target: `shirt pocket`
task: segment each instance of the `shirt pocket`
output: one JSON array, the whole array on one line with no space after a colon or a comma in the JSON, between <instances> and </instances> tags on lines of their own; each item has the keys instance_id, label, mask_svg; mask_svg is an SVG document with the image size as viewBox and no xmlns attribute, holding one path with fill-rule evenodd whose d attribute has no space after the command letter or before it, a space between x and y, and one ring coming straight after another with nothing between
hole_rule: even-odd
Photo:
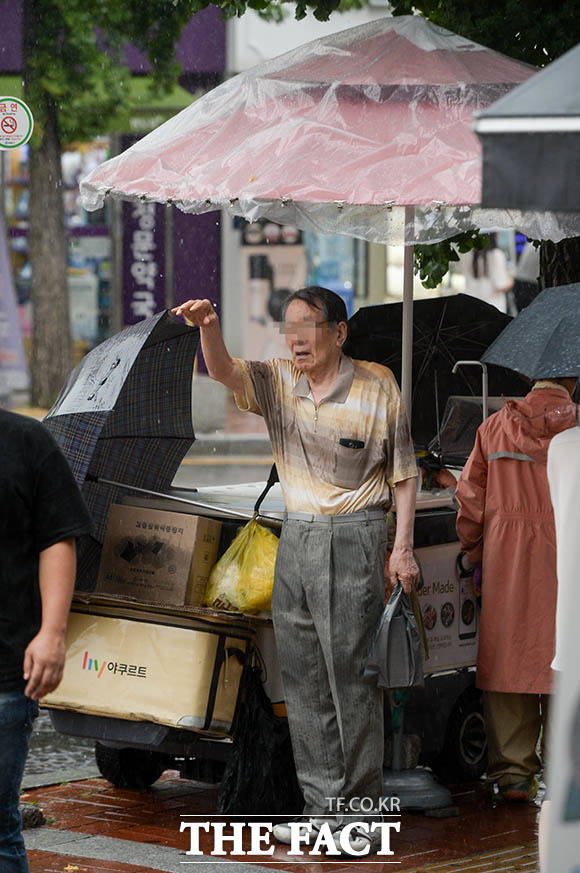
<instances>
[{"instance_id":1,"label":"shirt pocket","mask_svg":"<svg viewBox=\"0 0 580 873\"><path fill-rule=\"evenodd\" d=\"M353 447L341 445L337 440L329 470L329 479L333 485L350 490L355 490L362 485L368 476L369 468L369 452L367 447Z\"/></svg>"}]
</instances>

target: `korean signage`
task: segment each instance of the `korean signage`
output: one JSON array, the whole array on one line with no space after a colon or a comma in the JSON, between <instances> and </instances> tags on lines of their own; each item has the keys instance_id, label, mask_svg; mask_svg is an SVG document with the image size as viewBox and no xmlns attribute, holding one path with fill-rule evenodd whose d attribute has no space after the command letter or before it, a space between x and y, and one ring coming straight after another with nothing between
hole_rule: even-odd
<instances>
[{"instance_id":1,"label":"korean signage","mask_svg":"<svg viewBox=\"0 0 580 873\"><path fill-rule=\"evenodd\" d=\"M216 621L211 626L192 620L190 626L175 626L94 614L70 613L66 637L67 655L62 683L43 700L43 705L96 715L162 724L171 727L203 728L208 718L208 703L217 660L217 682L209 729L221 734L229 733L237 702L243 666L234 651L244 650L247 629L243 635L224 629L224 622ZM223 662L219 654L220 639L228 655Z\"/></svg>"},{"instance_id":2,"label":"korean signage","mask_svg":"<svg viewBox=\"0 0 580 873\"><path fill-rule=\"evenodd\" d=\"M158 204L140 201L123 204L123 325L134 324L151 316L165 308L165 208Z\"/></svg>"},{"instance_id":3,"label":"korean signage","mask_svg":"<svg viewBox=\"0 0 580 873\"><path fill-rule=\"evenodd\" d=\"M26 103L18 98L8 96L0 98L0 149L4 150L17 148L28 142L32 134L34 125L32 113Z\"/></svg>"}]
</instances>

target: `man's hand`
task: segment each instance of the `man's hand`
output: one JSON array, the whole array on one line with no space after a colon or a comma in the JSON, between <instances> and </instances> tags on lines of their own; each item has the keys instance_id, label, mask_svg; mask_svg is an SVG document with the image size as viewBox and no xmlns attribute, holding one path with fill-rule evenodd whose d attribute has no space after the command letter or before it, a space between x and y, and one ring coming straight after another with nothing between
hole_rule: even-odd
<instances>
[{"instance_id":1,"label":"man's hand","mask_svg":"<svg viewBox=\"0 0 580 873\"><path fill-rule=\"evenodd\" d=\"M60 682L63 674L66 651L64 634L41 630L31 641L25 651L23 666L23 677L28 682L23 693L34 700L38 700L56 688Z\"/></svg>"},{"instance_id":2,"label":"man's hand","mask_svg":"<svg viewBox=\"0 0 580 873\"><path fill-rule=\"evenodd\" d=\"M176 316L183 316L190 322L195 325L202 327L208 327L213 321L217 321L217 315L211 302L207 299L197 299L195 300L189 300L179 305L171 310Z\"/></svg>"},{"instance_id":3,"label":"man's hand","mask_svg":"<svg viewBox=\"0 0 580 873\"><path fill-rule=\"evenodd\" d=\"M23 663L23 678L27 683L24 693L32 699L37 700L56 688L62 677L65 658L65 639L68 616L73 592L76 572L76 547L74 538L57 542L39 553L39 584L42 606L42 623L39 631L26 648Z\"/></svg>"},{"instance_id":4,"label":"man's hand","mask_svg":"<svg viewBox=\"0 0 580 873\"><path fill-rule=\"evenodd\" d=\"M170 310L176 315L185 317L188 322L200 327L202 351L209 375L217 381L222 383L236 394L241 394L244 390L243 378L237 362L229 355L222 336L218 317L211 302L207 299L189 300Z\"/></svg>"},{"instance_id":5,"label":"man's hand","mask_svg":"<svg viewBox=\"0 0 580 873\"><path fill-rule=\"evenodd\" d=\"M411 548L395 546L391 554L388 567L391 584L393 586L400 582L405 593L409 594L418 581L419 575L419 569L414 557L413 552Z\"/></svg>"}]
</instances>

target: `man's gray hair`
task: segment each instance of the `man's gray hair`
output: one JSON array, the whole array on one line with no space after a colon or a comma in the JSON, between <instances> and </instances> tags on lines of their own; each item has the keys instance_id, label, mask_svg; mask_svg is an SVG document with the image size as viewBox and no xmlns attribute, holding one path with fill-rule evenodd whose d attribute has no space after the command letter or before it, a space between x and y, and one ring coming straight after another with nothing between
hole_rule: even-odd
<instances>
[{"instance_id":1,"label":"man's gray hair","mask_svg":"<svg viewBox=\"0 0 580 873\"><path fill-rule=\"evenodd\" d=\"M324 314L325 320L330 324L335 325L342 322L348 323L348 315L346 306L342 298L334 292L320 286L309 286L298 290L290 295L285 302L284 307L284 318L289 305L295 300L299 300L306 303L310 306L319 310Z\"/></svg>"}]
</instances>

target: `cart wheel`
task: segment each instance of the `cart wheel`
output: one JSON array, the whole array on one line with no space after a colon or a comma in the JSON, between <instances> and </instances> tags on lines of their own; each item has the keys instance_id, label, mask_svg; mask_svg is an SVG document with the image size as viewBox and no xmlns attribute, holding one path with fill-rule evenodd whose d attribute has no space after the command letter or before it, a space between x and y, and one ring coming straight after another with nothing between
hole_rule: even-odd
<instances>
[{"instance_id":1,"label":"cart wheel","mask_svg":"<svg viewBox=\"0 0 580 873\"><path fill-rule=\"evenodd\" d=\"M169 764L165 756L157 752L131 748L113 748L96 741L95 746L95 757L97 765L102 776L118 788L139 789L147 788L155 782L167 768Z\"/></svg>"},{"instance_id":2,"label":"cart wheel","mask_svg":"<svg viewBox=\"0 0 580 873\"><path fill-rule=\"evenodd\" d=\"M439 757L432 763L432 768L443 781L450 782L455 781L464 782L479 779L487 769L487 742L481 695L476 689L469 689L461 695L450 715L447 726L444 745Z\"/></svg>"}]
</instances>

